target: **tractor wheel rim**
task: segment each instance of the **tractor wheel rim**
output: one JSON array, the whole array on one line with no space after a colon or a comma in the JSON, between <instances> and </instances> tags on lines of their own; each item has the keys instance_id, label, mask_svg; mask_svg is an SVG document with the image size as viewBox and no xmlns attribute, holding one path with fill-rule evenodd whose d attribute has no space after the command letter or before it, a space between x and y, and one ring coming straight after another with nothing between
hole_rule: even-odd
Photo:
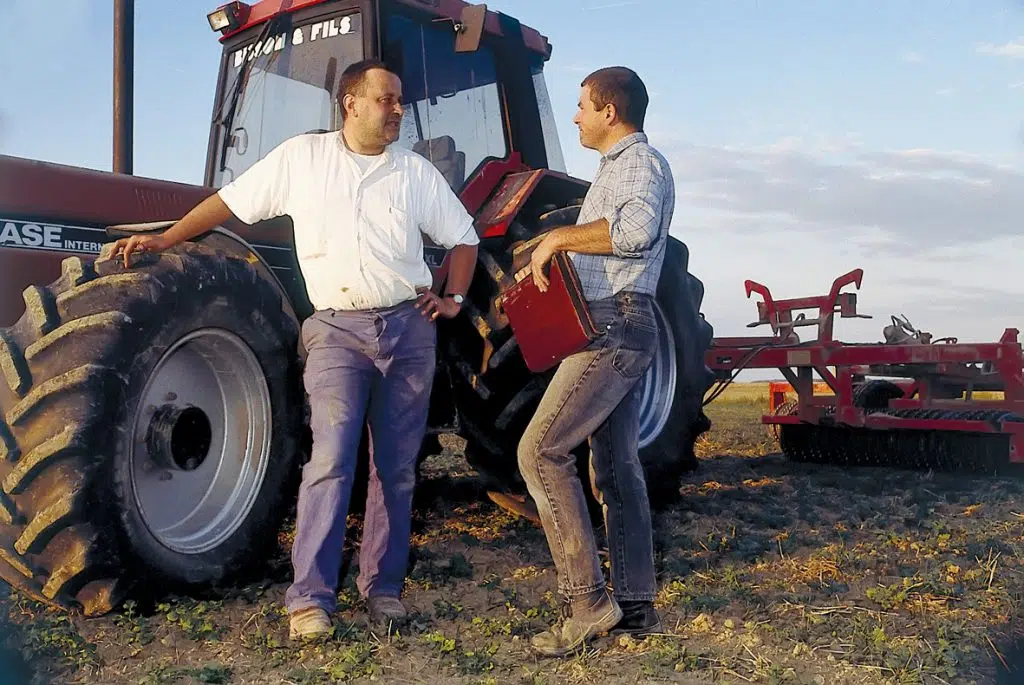
<instances>
[{"instance_id":1,"label":"tractor wheel rim","mask_svg":"<svg viewBox=\"0 0 1024 685\"><path fill-rule=\"evenodd\" d=\"M655 301L654 310L659 330L657 344L651 365L641 380L641 405L639 421L639 447L643 449L652 443L662 432L670 417L675 396L678 368L674 335L669 322L659 304Z\"/></svg>"},{"instance_id":2,"label":"tractor wheel rim","mask_svg":"<svg viewBox=\"0 0 1024 685\"><path fill-rule=\"evenodd\" d=\"M262 485L269 460L271 441L271 407L270 392L257 357L240 337L224 329L206 328L186 334L163 355L148 380L136 412L130 458L131 477L135 501L145 526L162 545L182 554L199 554L215 548L233 534L247 518Z\"/></svg>"}]
</instances>

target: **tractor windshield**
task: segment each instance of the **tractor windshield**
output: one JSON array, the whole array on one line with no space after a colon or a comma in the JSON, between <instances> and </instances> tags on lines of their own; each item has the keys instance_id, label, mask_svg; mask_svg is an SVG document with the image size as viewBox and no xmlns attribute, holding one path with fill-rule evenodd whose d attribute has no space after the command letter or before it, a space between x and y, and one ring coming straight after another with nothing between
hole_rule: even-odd
<instances>
[{"instance_id":1,"label":"tractor windshield","mask_svg":"<svg viewBox=\"0 0 1024 685\"><path fill-rule=\"evenodd\" d=\"M362 18L358 12L348 11L303 22L294 22L286 15L264 24L239 43L232 43L225 51L221 94L214 111L212 186L220 187L230 182L286 139L306 132L335 130L341 126L336 97L340 76L345 67L363 58Z\"/></svg>"}]
</instances>

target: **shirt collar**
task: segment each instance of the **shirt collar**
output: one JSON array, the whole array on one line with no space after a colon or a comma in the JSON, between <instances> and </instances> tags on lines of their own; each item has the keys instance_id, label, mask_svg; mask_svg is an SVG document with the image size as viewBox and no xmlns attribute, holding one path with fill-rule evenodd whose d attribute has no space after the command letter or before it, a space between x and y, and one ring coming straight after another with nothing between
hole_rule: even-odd
<instances>
[{"instance_id":1,"label":"shirt collar","mask_svg":"<svg viewBox=\"0 0 1024 685\"><path fill-rule=\"evenodd\" d=\"M646 134L642 130L625 136L615 143L604 155L604 159L613 159L623 152L627 148L632 145L638 143L646 143L648 140Z\"/></svg>"},{"instance_id":2,"label":"shirt collar","mask_svg":"<svg viewBox=\"0 0 1024 685\"><path fill-rule=\"evenodd\" d=\"M395 164L394 152L390 149L393 143L386 146L381 156L380 166L384 166L390 169L394 168ZM356 155L347 145L342 134L341 129L337 130L336 143L345 155Z\"/></svg>"}]
</instances>

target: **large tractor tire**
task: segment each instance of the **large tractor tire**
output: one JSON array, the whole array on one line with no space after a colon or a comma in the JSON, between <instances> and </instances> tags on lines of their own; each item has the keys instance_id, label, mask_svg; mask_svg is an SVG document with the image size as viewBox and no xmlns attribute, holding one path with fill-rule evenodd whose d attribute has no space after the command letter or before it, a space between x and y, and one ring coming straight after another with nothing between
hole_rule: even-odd
<instances>
[{"instance_id":1,"label":"large tractor tire","mask_svg":"<svg viewBox=\"0 0 1024 685\"><path fill-rule=\"evenodd\" d=\"M188 242L164 253L145 256L129 269L103 255L93 265L75 257L64 260L62 276L50 286L25 289L26 312L14 326L0 331L0 574L12 586L47 604L98 615L113 609L134 586L163 590L228 582L233 575L265 558L287 506L303 418L297 323L275 286L244 259Z\"/></svg>"},{"instance_id":2,"label":"large tractor tire","mask_svg":"<svg viewBox=\"0 0 1024 685\"><path fill-rule=\"evenodd\" d=\"M704 292L703 283L688 272L689 254L685 244L670 237L656 299L656 311L659 321L659 344L658 353L644 379L644 399L641 412L640 453L652 499L661 504L672 502L679 493L681 474L697 469L695 443L712 425L703 410L703 400L714 379L714 373L705 365L705 354L713 339L713 328L700 313Z\"/></svg>"},{"instance_id":3,"label":"large tractor tire","mask_svg":"<svg viewBox=\"0 0 1024 685\"><path fill-rule=\"evenodd\" d=\"M466 458L484 479L492 500L507 510L537 521L535 506L530 501L517 465L517 446L555 370L536 375L529 371L515 346L511 330L495 306L499 294L514 281L510 246L535 235L518 225L511 241L482 242L480 264L468 298L479 315L477 329L487 329L494 352L480 364L470 363L480 358L477 347L454 342L470 336L449 335L448 353L464 371L451 374L462 435L466 440ZM714 331L700 313L704 285L688 272L688 250L683 243L671 237L655 302L660 334L657 353L643 380L643 400L640 419L640 453L652 507L661 508L677 499L682 474L698 467L693 445L711 425L703 410L703 397L715 378L703 361ZM588 445L576 448L577 471L591 497Z\"/></svg>"}]
</instances>

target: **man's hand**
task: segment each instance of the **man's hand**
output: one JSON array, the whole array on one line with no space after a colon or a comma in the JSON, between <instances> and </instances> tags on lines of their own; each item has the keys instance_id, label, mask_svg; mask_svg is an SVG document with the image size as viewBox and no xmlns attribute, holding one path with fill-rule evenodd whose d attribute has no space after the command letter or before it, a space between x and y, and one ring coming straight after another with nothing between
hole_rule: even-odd
<instances>
[{"instance_id":1,"label":"man's hand","mask_svg":"<svg viewBox=\"0 0 1024 685\"><path fill-rule=\"evenodd\" d=\"M159 252L204 233L228 221L233 215L218 193L213 193L193 208L179 221L162 234L135 235L115 241L111 255L113 259L123 254L125 268L130 267L130 256L135 253Z\"/></svg>"},{"instance_id":2,"label":"man's hand","mask_svg":"<svg viewBox=\"0 0 1024 685\"><path fill-rule=\"evenodd\" d=\"M558 248L554 234L548 234L537 246L532 252L530 264L534 282L540 292L546 292L549 285L549 280L545 274L544 270Z\"/></svg>"},{"instance_id":3,"label":"man's hand","mask_svg":"<svg viewBox=\"0 0 1024 685\"><path fill-rule=\"evenodd\" d=\"M162 251L173 245L164 235L134 235L127 238L122 238L115 242L112 251L111 257L115 259L123 254L124 264L127 269L130 265L130 256L135 253L157 252Z\"/></svg>"},{"instance_id":4,"label":"man's hand","mask_svg":"<svg viewBox=\"0 0 1024 685\"><path fill-rule=\"evenodd\" d=\"M416 302L415 307L420 310L422 315L432 320L436 320L440 316L447 319L454 318L461 310L461 306L455 303L452 299L439 297L427 288L418 288L419 297Z\"/></svg>"}]
</instances>

